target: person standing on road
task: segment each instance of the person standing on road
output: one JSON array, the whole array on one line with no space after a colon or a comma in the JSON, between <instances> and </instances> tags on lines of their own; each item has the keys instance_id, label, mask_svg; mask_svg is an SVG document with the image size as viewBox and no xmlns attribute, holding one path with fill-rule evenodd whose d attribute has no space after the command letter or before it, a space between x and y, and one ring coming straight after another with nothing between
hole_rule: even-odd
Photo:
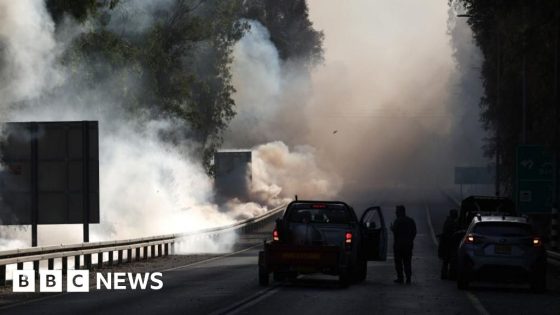
<instances>
[{"instance_id":1,"label":"person standing on road","mask_svg":"<svg viewBox=\"0 0 560 315\"><path fill-rule=\"evenodd\" d=\"M458 211L455 209L451 209L444 223L443 229L442 233L439 238L438 255L442 260L441 279L447 279L449 276L449 269L450 261L454 252L457 248L454 248L452 239L454 234L459 228L457 220L458 216Z\"/></svg>"},{"instance_id":2,"label":"person standing on road","mask_svg":"<svg viewBox=\"0 0 560 315\"><path fill-rule=\"evenodd\" d=\"M391 228L394 238L394 255L395 267L397 275L397 279L393 282L398 283L404 283L403 270L406 277L406 283L411 284L411 265L413 245L416 234L417 233L415 221L406 215L406 211L404 205L398 205L396 208L396 220L392 223Z\"/></svg>"}]
</instances>

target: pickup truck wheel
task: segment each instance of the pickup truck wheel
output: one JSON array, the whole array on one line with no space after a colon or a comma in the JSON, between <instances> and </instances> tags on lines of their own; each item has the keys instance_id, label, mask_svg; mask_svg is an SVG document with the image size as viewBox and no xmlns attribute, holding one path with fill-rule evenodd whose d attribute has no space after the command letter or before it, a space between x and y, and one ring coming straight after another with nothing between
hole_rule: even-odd
<instances>
[{"instance_id":1,"label":"pickup truck wheel","mask_svg":"<svg viewBox=\"0 0 560 315\"><path fill-rule=\"evenodd\" d=\"M345 288L349 286L351 280L350 278L350 274L347 268L343 269L339 275L339 283L340 287Z\"/></svg>"},{"instance_id":2,"label":"pickup truck wheel","mask_svg":"<svg viewBox=\"0 0 560 315\"><path fill-rule=\"evenodd\" d=\"M269 275L268 271L264 268L260 266L259 267L259 284L262 286L268 286L270 281L269 280Z\"/></svg>"},{"instance_id":3,"label":"pickup truck wheel","mask_svg":"<svg viewBox=\"0 0 560 315\"><path fill-rule=\"evenodd\" d=\"M367 275L367 260L363 259L359 259L356 263L355 269L354 272L354 278L353 280L357 283L362 282L366 279Z\"/></svg>"},{"instance_id":4,"label":"pickup truck wheel","mask_svg":"<svg viewBox=\"0 0 560 315\"><path fill-rule=\"evenodd\" d=\"M259 252L258 267L258 273L259 285L264 286L268 286L270 281L269 273L264 262L264 252Z\"/></svg>"}]
</instances>

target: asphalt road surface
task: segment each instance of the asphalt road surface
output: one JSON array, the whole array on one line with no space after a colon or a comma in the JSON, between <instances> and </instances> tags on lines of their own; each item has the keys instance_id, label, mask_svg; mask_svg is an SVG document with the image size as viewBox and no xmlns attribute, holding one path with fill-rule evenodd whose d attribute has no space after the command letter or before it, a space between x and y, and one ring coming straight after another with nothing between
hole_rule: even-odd
<instances>
[{"instance_id":1,"label":"asphalt road surface","mask_svg":"<svg viewBox=\"0 0 560 315\"><path fill-rule=\"evenodd\" d=\"M395 275L390 241L387 262L369 262L366 282L340 289L335 278L327 276L305 276L294 282L274 283L266 288L259 287L257 279L257 253L262 246L258 245L230 255L176 268L163 273L164 288L158 291L135 291L129 290L119 291L93 290L88 293L67 293L24 302L16 305L0 308L0 314L220 314L560 314L560 291L558 285L558 269L549 270L550 290L544 294L533 294L524 286L476 284L468 291L458 291L454 282L439 280L439 266L433 230L438 231L451 204L444 201L407 205L407 213L416 220L418 230L413 259L413 277L411 285L394 284ZM388 221L394 220L394 205L384 205L384 212Z\"/></svg>"}]
</instances>

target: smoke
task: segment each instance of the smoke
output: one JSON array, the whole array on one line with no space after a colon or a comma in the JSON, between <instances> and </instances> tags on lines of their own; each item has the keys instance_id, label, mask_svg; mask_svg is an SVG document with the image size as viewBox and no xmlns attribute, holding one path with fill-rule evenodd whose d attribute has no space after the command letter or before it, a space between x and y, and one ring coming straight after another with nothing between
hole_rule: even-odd
<instances>
[{"instance_id":1,"label":"smoke","mask_svg":"<svg viewBox=\"0 0 560 315\"><path fill-rule=\"evenodd\" d=\"M307 156L315 167L286 169L270 174L276 165L273 159L268 160L263 182L277 183L261 190L264 195L306 193L311 198L326 190L334 195L352 202L397 196L401 202L408 200L423 200L430 191L453 185L453 166L484 166L489 162L482 157L480 139L485 135L478 121L478 101L481 94L480 81L476 74L476 67L480 64L479 53L469 37L471 33L467 25L458 24L448 32L451 11L445 3L402 0L383 2L360 0L342 6L334 0L309 0L310 16L316 29L325 31L325 63L309 72L296 60L280 61L265 28L256 22L251 22L251 31L236 45L233 77L237 91L235 98L240 115L232 121L225 143L231 146L253 146L272 141L283 141L269 145L284 149L304 145L313 148ZM326 188L319 184L318 190L306 191L305 184L312 184L315 180L332 185ZM282 180L287 175L294 175L296 186ZM255 162L254 172L261 172ZM458 49L453 41L462 43ZM254 179L259 193L259 183Z\"/></svg>"},{"instance_id":2,"label":"smoke","mask_svg":"<svg viewBox=\"0 0 560 315\"><path fill-rule=\"evenodd\" d=\"M225 137L225 147L254 147L251 194L254 204L231 200L220 209L214 202L212 183L205 174L192 150L195 144L187 142L173 146L161 140L161 135L172 132L177 123L173 118L157 120L131 118L114 88L114 80L126 80L129 95L146 87L133 75L134 69L123 68L117 73L107 73L94 88L84 85L79 78L68 82L65 69L56 62L67 40L59 32L75 32L81 28L69 26L56 32L43 2L31 0L15 1L0 0L0 114L3 120L100 120L100 144L101 224L91 227L93 241L189 231L228 224L261 213L295 195L308 199L371 199L382 190L397 190L400 196L421 197L425 188L450 185L453 165L483 162L478 144L479 123L473 120L479 97L463 98L481 92L476 84L468 85L463 82L475 82L474 72L463 78L456 64L466 62L464 58L456 59L449 39L466 40L469 32L462 32L460 37L450 37L447 31L449 12L446 3L402 0L381 3L361 0L342 6L335 0L309 0L311 17L316 28L325 31L325 64L309 72L298 60L281 60L266 29L256 22L250 21L251 29L235 46L232 71L238 115L234 118ZM118 32L132 33L144 30L168 7L168 3L125 1L119 17L112 18L108 27ZM80 226L39 228L39 243L79 242L81 233ZM225 237L220 241L196 249L187 240L181 247L182 252L206 249L223 250L231 246L231 238ZM0 239L26 239L28 232L2 228ZM86 73L94 65L82 64L74 71ZM472 55L479 54L470 43Z\"/></svg>"},{"instance_id":3,"label":"smoke","mask_svg":"<svg viewBox=\"0 0 560 315\"><path fill-rule=\"evenodd\" d=\"M98 73L105 68L100 59L94 64L80 63L71 69L60 64L59 58L70 40L88 27L76 26L69 17L57 32L41 0L0 1L0 79L2 83L0 90L0 112L2 121L99 120L100 204L101 223L90 227L92 241L112 240L163 234L187 232L231 224L240 218L245 218L267 210L254 204L229 203L221 208L214 203L213 183L206 173L194 151L197 145L186 140L173 145L161 139L166 135L172 134L180 123L183 129L183 124L172 117L156 120L143 117L132 117L127 110L123 95L136 93L147 86L134 75L135 70L124 67L116 72L107 71L98 75L98 84L91 86L84 77L94 70ZM155 15L155 11L165 7L167 3L152 2L140 4L136 1L123 2L123 11L132 14L127 18L115 18L115 29L133 20L137 32L154 21L145 17ZM81 242L81 225L55 226L38 226L39 245ZM235 233L217 240L208 239L198 242L183 241L178 248L179 253L229 250L234 243ZM22 247L28 243L30 231L12 227L0 227L0 248ZM115 86L121 86L124 79L128 91L115 91ZM72 80L68 80L71 70L73 74Z\"/></svg>"},{"instance_id":4,"label":"smoke","mask_svg":"<svg viewBox=\"0 0 560 315\"><path fill-rule=\"evenodd\" d=\"M340 189L340 178L335 174L327 172L318 165L315 159L315 148L308 146L296 146L292 152L284 142L272 142L256 147L253 152L254 161L252 165L253 177L252 190L253 198L263 203L268 202L274 202L278 204L285 203L287 199L293 198L295 194L304 199L327 199L334 198Z\"/></svg>"},{"instance_id":5,"label":"smoke","mask_svg":"<svg viewBox=\"0 0 560 315\"><path fill-rule=\"evenodd\" d=\"M0 92L3 104L18 102L34 98L58 85L62 79L61 72L53 65L58 52L54 38L54 24L47 14L44 4L40 1L26 0L20 1L0 0Z\"/></svg>"}]
</instances>

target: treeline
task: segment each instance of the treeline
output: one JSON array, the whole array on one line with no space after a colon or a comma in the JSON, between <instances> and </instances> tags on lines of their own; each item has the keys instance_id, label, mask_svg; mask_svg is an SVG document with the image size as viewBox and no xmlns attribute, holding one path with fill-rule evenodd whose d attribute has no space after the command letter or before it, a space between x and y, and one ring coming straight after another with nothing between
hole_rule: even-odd
<instances>
[{"instance_id":1,"label":"treeline","mask_svg":"<svg viewBox=\"0 0 560 315\"><path fill-rule=\"evenodd\" d=\"M486 129L495 136L487 139L485 150L487 156L494 157L498 151L501 160L500 169L502 186L506 194L512 193L515 171L516 147L521 144L532 144L545 145L552 151L558 152L559 94L559 70L560 2L552 0L535 1L521 0L460 0L450 1L461 18L467 18L474 34L474 38L484 57L481 72L484 94L480 101L481 113L480 117Z\"/></svg>"},{"instance_id":2,"label":"treeline","mask_svg":"<svg viewBox=\"0 0 560 315\"><path fill-rule=\"evenodd\" d=\"M150 1L120 0L86 0L82 1L62 0L46 0L47 8L58 29L67 25L68 17L82 24L85 30L74 39L65 52L62 61L75 74L71 84L90 89L102 89L120 103L115 105L125 109L129 115L146 119L170 118L180 121L172 134L161 135L168 141L180 142L186 139L197 142L201 146L200 154L206 166L214 152L222 142L222 133L235 114L235 103L232 97L235 89L231 81L231 69L233 46L250 27L245 19L256 19L266 26L283 60L297 60L306 65L313 65L322 60L322 33L315 30L310 22L306 0L172 0ZM108 77L111 83L107 86Z\"/></svg>"}]
</instances>

